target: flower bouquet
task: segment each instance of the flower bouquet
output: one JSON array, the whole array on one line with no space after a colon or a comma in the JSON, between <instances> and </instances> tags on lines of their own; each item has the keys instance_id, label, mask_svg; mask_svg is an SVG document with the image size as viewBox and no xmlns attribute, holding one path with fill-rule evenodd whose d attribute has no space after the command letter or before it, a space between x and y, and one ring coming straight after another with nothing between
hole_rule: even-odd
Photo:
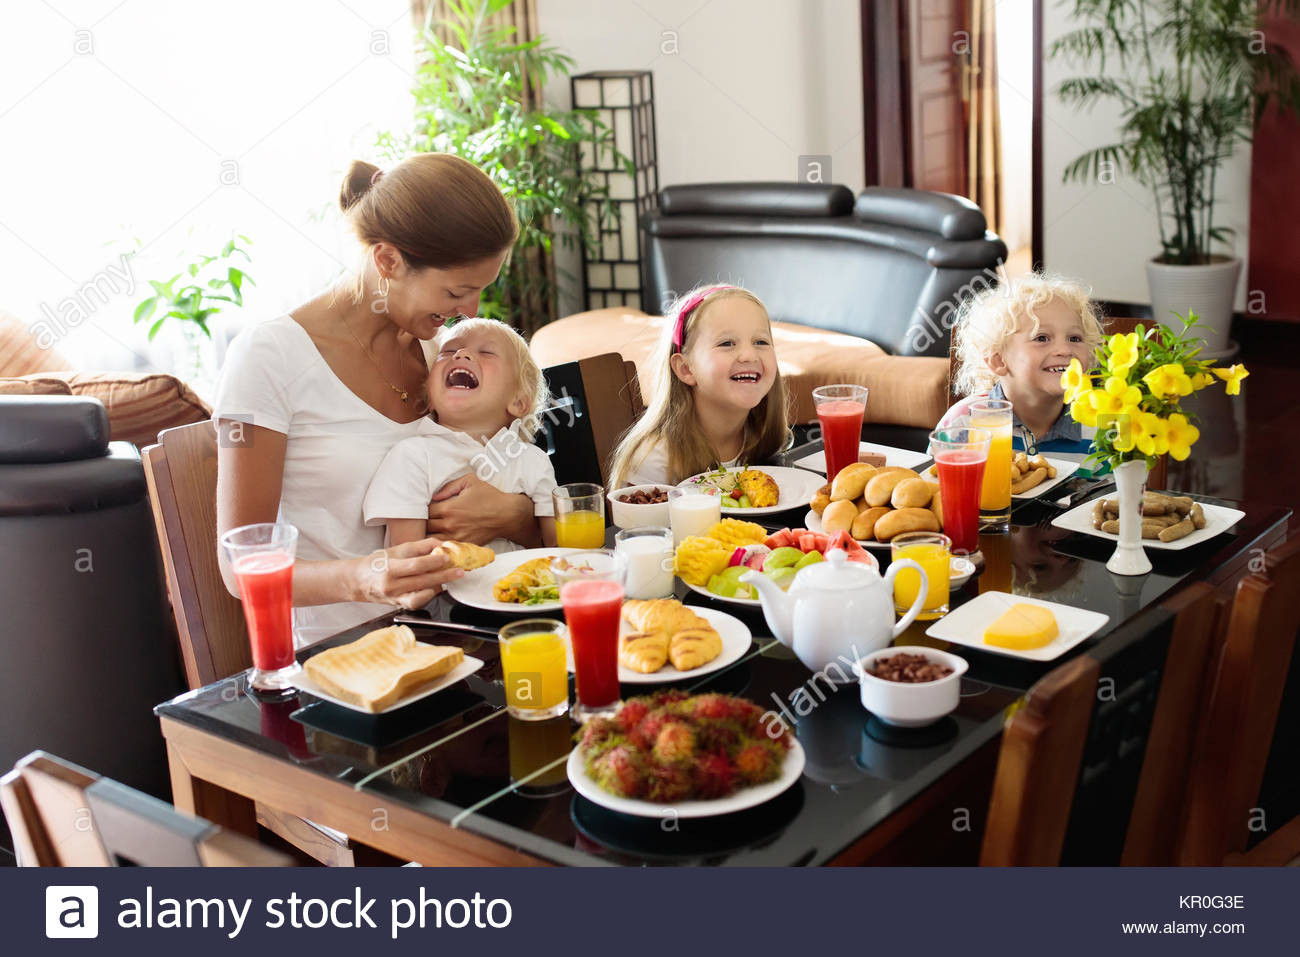
<instances>
[{"instance_id":1,"label":"flower bouquet","mask_svg":"<svg viewBox=\"0 0 1300 957\"><path fill-rule=\"evenodd\" d=\"M1141 546L1141 505L1147 470L1165 453L1180 461L1185 460L1200 434L1190 415L1181 408L1181 399L1222 380L1228 395L1237 395L1249 371L1239 363L1226 368L1196 357L1203 348L1191 330L1198 320L1190 309L1181 330L1157 323L1146 329L1140 323L1132 333L1112 335L1097 348L1097 368L1086 372L1076 358L1062 375L1064 400L1074 421L1095 429L1090 459L1107 464L1114 470L1120 499L1120 544L1106 567L1117 574L1143 574L1152 568Z\"/></svg>"}]
</instances>

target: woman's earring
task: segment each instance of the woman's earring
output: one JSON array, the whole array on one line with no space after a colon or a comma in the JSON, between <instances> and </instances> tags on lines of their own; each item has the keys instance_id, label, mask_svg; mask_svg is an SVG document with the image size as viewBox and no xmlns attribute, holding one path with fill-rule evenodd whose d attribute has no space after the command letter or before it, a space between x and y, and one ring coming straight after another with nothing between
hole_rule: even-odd
<instances>
[{"instance_id":1,"label":"woman's earring","mask_svg":"<svg viewBox=\"0 0 1300 957\"><path fill-rule=\"evenodd\" d=\"M389 293L391 284L389 276L380 276L377 285L377 294L382 297L387 297Z\"/></svg>"}]
</instances>

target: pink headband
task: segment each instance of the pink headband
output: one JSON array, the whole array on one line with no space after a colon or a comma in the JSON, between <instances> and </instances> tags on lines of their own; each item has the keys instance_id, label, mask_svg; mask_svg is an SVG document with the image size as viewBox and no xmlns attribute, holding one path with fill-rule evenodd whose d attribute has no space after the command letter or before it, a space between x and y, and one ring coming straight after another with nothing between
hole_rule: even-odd
<instances>
[{"instance_id":1,"label":"pink headband","mask_svg":"<svg viewBox=\"0 0 1300 957\"><path fill-rule=\"evenodd\" d=\"M380 169L376 169L372 176L370 180L370 185L374 186L380 178L382 178L384 174L384 171Z\"/></svg>"},{"instance_id":2,"label":"pink headband","mask_svg":"<svg viewBox=\"0 0 1300 957\"><path fill-rule=\"evenodd\" d=\"M718 291L728 289L739 288L728 284L719 284L701 290L692 295L682 303L678 310L672 338L673 352L681 352L684 342L686 323L689 316L702 302L706 297Z\"/></svg>"}]
</instances>

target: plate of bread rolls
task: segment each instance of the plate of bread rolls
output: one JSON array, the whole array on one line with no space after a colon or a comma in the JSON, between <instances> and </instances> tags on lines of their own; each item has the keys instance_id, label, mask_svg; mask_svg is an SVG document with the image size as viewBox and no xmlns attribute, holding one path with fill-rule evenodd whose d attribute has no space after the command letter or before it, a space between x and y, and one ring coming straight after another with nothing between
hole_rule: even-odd
<instances>
[{"instance_id":1,"label":"plate of bread rolls","mask_svg":"<svg viewBox=\"0 0 1300 957\"><path fill-rule=\"evenodd\" d=\"M1197 501L1187 496L1145 491L1142 504L1142 545L1146 548L1173 550L1183 549L1207 540L1227 530L1246 514L1237 509ZM1118 541L1119 521L1118 497L1112 496L1086 502L1054 518L1051 525L1073 531Z\"/></svg>"},{"instance_id":2,"label":"plate of bread rolls","mask_svg":"<svg viewBox=\"0 0 1300 957\"><path fill-rule=\"evenodd\" d=\"M842 469L833 482L819 488L810 502L811 510L805 518L806 528L830 534L846 529L854 539L867 547L888 548L893 537L906 531L942 531L942 505L938 482L929 480L912 469L892 466L877 467L866 463L854 463Z\"/></svg>"},{"instance_id":3,"label":"plate of bread rolls","mask_svg":"<svg viewBox=\"0 0 1300 957\"><path fill-rule=\"evenodd\" d=\"M1012 498L1028 499L1037 497L1072 475L1079 469L1079 462L1071 460L1052 458L1040 455L1030 456L1023 452L1015 452L1012 459L1011 478ZM937 481L936 467L932 464L923 474L928 480Z\"/></svg>"}]
</instances>

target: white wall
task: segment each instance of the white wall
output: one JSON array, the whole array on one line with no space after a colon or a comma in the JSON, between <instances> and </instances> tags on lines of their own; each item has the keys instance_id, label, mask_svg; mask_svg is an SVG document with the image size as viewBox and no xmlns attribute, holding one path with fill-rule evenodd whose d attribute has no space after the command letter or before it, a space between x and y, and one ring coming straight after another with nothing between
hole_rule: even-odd
<instances>
[{"instance_id":1,"label":"white wall","mask_svg":"<svg viewBox=\"0 0 1300 957\"><path fill-rule=\"evenodd\" d=\"M1044 63L1043 138L1043 246L1045 267L1090 282L1097 298L1149 304L1144 263L1161 251L1153 195L1129 175L1120 175L1113 184L1062 184L1062 172L1068 163L1088 149L1115 141L1119 111L1103 106L1086 113L1064 105L1052 92L1063 78L1083 73L1059 58ZM1242 144L1234 157L1219 173L1217 188L1221 202L1216 211L1216 221L1236 230L1234 253L1244 259L1248 255L1250 144ZM1043 0L1044 52L1050 49L1053 40L1074 27L1065 5ZM1235 308L1244 309L1246 274L1244 269Z\"/></svg>"},{"instance_id":2,"label":"white wall","mask_svg":"<svg viewBox=\"0 0 1300 957\"><path fill-rule=\"evenodd\" d=\"M830 154L830 180L860 191L864 184L862 124L860 27L857 0L602 0L538 0L540 28L550 41L575 57L574 73L605 69L646 69L653 71L661 185L693 182L797 179L799 155ZM567 78L547 86L547 101L567 107L572 102ZM575 290L567 290L561 304L561 315L581 309ZM560 258L560 264L576 272L576 262Z\"/></svg>"}]
</instances>

